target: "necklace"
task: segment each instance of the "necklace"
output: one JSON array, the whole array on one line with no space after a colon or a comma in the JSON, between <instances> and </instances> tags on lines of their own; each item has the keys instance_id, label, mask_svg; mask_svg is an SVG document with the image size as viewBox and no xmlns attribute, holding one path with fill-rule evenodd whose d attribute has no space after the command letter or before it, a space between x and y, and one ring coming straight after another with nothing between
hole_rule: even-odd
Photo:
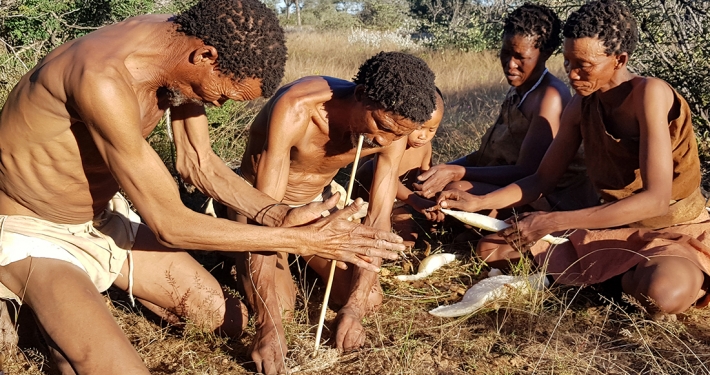
<instances>
[{"instance_id":1,"label":"necklace","mask_svg":"<svg viewBox=\"0 0 710 375\"><path fill-rule=\"evenodd\" d=\"M548 72L549 71L546 67L537 81L522 97L520 101L517 105L516 107L519 108L523 103L528 95L529 94L537 88L541 83L543 79Z\"/></svg>"}]
</instances>

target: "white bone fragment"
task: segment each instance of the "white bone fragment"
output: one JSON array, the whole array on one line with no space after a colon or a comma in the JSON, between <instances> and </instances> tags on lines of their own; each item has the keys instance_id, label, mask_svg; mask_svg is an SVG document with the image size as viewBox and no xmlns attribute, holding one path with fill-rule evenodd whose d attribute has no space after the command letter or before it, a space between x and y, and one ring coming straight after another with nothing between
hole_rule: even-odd
<instances>
[{"instance_id":1,"label":"white bone fragment","mask_svg":"<svg viewBox=\"0 0 710 375\"><path fill-rule=\"evenodd\" d=\"M461 211L456 211L442 208L441 211L465 223L484 230L495 232L498 232L511 226L508 224L503 221L480 214ZM551 244L559 245L568 241L568 239L559 237L555 237L548 234L540 239Z\"/></svg>"},{"instance_id":2,"label":"white bone fragment","mask_svg":"<svg viewBox=\"0 0 710 375\"><path fill-rule=\"evenodd\" d=\"M517 289L522 293L526 294L533 290L541 290L545 287L549 286L549 282L543 273L538 273L526 277L520 276L500 275L487 278L482 280L470 288L464 295L460 302L446 306L440 306L428 312L434 316L443 317L457 317L473 313L484 307L488 303L505 298L511 288Z\"/></svg>"},{"instance_id":3,"label":"white bone fragment","mask_svg":"<svg viewBox=\"0 0 710 375\"><path fill-rule=\"evenodd\" d=\"M415 281L429 276L435 271L445 265L455 260L455 255L450 253L437 253L429 256L422 260L419 266L417 274L413 275L400 275L394 277L401 281Z\"/></svg>"}]
</instances>

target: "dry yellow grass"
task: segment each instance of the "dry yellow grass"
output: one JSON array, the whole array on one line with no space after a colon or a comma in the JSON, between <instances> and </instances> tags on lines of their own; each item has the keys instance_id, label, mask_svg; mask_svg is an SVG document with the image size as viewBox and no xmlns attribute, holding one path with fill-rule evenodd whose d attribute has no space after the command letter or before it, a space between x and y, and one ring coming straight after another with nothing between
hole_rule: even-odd
<instances>
[{"instance_id":1,"label":"dry yellow grass","mask_svg":"<svg viewBox=\"0 0 710 375\"><path fill-rule=\"evenodd\" d=\"M445 227L429 239L435 250L456 251L463 259L423 280L411 283L397 281L393 276L417 266L424 255L422 248L409 252L406 259L386 264L381 278L386 300L382 307L363 321L368 336L365 347L358 352L339 355L326 350L315 361L307 357L312 350L318 311L322 295L322 284L311 277L299 281L298 309L286 329L290 352L285 361L305 374L665 374L710 374L710 309L692 309L671 323L650 321L631 303L607 301L599 297L598 289L562 287L529 296L516 295L474 315L453 319L436 318L426 312L432 308L459 300L465 290L487 274L484 266L472 258L469 244L452 244ZM484 129L492 122L507 88L495 55L490 53L432 52L420 49L408 49L427 61L437 76L437 82L447 99L446 117L434 144L438 162L462 155L475 147ZM153 374L243 374L253 370L246 351L254 331L252 325L241 338L226 339L203 333L189 325L181 328L158 324L143 316L143 310L130 308L121 292L110 291L107 300L113 314ZM386 38L378 45L348 41L349 34L335 35L310 32L288 34L289 57L285 82L313 73L350 79L366 58L382 50L399 50L403 46ZM244 128L257 104L234 107L237 114L213 113L210 119L230 128L216 127L213 135L219 136L214 147L230 162L236 160L243 145ZM1 367L8 374L50 374L44 351L25 345L22 350L4 355ZM150 138L153 144L165 150L164 135L159 131ZM562 67L557 56L549 65L558 76ZM529 272L529 264L523 263L515 271L521 273ZM327 323L329 328L335 315L330 311Z\"/></svg>"},{"instance_id":2,"label":"dry yellow grass","mask_svg":"<svg viewBox=\"0 0 710 375\"><path fill-rule=\"evenodd\" d=\"M422 58L436 74L436 82L446 97L446 113L439 132L434 140L435 162L442 162L457 157L474 148L486 127L494 121L499 103L504 96L508 86L501 75L497 57L492 53L467 53L455 51L434 52L420 48L405 48L400 44L380 37L376 34L371 38L353 38L351 33L322 33L311 31L299 31L289 33L287 43L289 54L284 81L289 82L306 75L324 75L347 79L354 77L360 65L368 58L381 51L404 51L412 53Z\"/></svg>"}]
</instances>

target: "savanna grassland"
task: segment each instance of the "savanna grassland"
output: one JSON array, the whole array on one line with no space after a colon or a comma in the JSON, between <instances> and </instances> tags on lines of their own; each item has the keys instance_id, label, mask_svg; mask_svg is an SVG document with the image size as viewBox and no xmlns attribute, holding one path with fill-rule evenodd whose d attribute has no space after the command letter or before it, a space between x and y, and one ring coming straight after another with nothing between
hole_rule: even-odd
<instances>
[{"instance_id":1,"label":"savanna grassland","mask_svg":"<svg viewBox=\"0 0 710 375\"><path fill-rule=\"evenodd\" d=\"M289 350L286 360L293 370L307 374L710 374L710 309L692 309L672 322L649 321L636 302L614 293L611 287L579 288L554 285L546 291L525 295L516 294L475 314L455 319L437 318L426 313L433 307L458 301L469 287L487 275L488 268L471 256L473 243L454 241L445 225L426 236L401 261L385 263L381 278L385 298L382 307L363 321L368 334L364 348L358 352L340 354L326 347L315 359L309 357L312 351L323 284L295 263L299 297L293 320L286 327ZM476 147L486 127L493 122L507 87L495 54L489 52L431 51L394 34L366 32L357 30L335 33L290 30L288 34L289 55L285 83L306 75L327 75L349 79L366 58L381 50L402 50L421 56L437 75L437 83L446 98L446 113L439 132L434 140L434 163L443 162L465 154ZM253 371L247 352L253 332L252 324L241 338L229 339L202 332L188 322L179 327L157 321L144 309L131 307L122 292L110 290L105 302L153 374L241 374ZM229 164L237 164L243 150L247 127L262 100L251 103L230 103L224 109L210 111L214 148ZM2 368L8 374L51 374L51 364L43 347L32 340L31 320L20 320L20 329L27 331L19 351L4 354ZM414 270L426 254L443 251L456 252L458 260L426 279L409 283L397 281L393 276ZM199 257L230 290L235 290L230 266L207 256ZM171 148L163 125L148 138L170 166ZM550 71L561 77L562 65L559 56L549 62ZM196 205L194 196L186 186L183 193L187 204ZM531 273L529 264L521 263L513 271L519 274ZM327 325L331 324L336 313L329 311ZM330 333L326 328L324 336L328 340Z\"/></svg>"}]
</instances>

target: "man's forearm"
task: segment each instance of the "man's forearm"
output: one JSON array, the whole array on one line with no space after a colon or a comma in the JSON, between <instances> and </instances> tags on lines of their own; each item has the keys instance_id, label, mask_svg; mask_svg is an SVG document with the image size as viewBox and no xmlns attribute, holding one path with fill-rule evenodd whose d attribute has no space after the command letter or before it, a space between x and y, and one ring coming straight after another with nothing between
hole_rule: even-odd
<instances>
[{"instance_id":1,"label":"man's forearm","mask_svg":"<svg viewBox=\"0 0 710 375\"><path fill-rule=\"evenodd\" d=\"M271 251L275 250L298 254L306 247L308 234L302 233L303 229L281 228L273 228L244 224L224 219L216 219L210 216L195 212L181 205L173 212L167 212L163 215L156 216L157 220L146 223L158 236L162 243L170 247L184 249L230 251Z\"/></svg>"},{"instance_id":2,"label":"man's forearm","mask_svg":"<svg viewBox=\"0 0 710 375\"><path fill-rule=\"evenodd\" d=\"M213 168L201 168L201 173L193 173L193 177L190 182L194 184L199 190L223 204L237 211L250 219L267 226L280 226L289 208L270 197L266 194L254 188L238 175L231 170L215 155L216 161L211 161ZM203 169L213 170L212 176L207 176Z\"/></svg>"},{"instance_id":3,"label":"man's forearm","mask_svg":"<svg viewBox=\"0 0 710 375\"><path fill-rule=\"evenodd\" d=\"M251 187L248 183L231 170L213 151L210 146L207 118L203 105L185 104L171 109L173 117L172 121L176 151L176 169L185 180L195 186L202 192L231 208L256 221L271 226L279 226L283 220L287 208L274 206L277 201Z\"/></svg>"}]
</instances>

